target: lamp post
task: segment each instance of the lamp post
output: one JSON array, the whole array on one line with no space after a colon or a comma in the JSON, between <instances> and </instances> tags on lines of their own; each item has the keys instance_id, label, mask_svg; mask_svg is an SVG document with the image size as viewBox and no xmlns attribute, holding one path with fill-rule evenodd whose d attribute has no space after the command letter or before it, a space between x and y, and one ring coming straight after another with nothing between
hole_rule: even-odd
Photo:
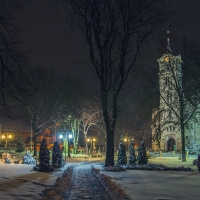
<instances>
[{"instance_id":1,"label":"lamp post","mask_svg":"<svg viewBox=\"0 0 200 200\"><path fill-rule=\"evenodd\" d=\"M70 133L68 133L68 158L70 158L70 139L72 138L72 134Z\"/></svg>"},{"instance_id":2,"label":"lamp post","mask_svg":"<svg viewBox=\"0 0 200 200\"><path fill-rule=\"evenodd\" d=\"M130 143L131 137L130 136L126 136L128 137L124 138L124 140L127 144L126 143L127 147L127 152L129 149L129 145L128 144ZM132 138L132 140L133 140L133 139Z\"/></svg>"},{"instance_id":3,"label":"lamp post","mask_svg":"<svg viewBox=\"0 0 200 200\"><path fill-rule=\"evenodd\" d=\"M96 139L92 137L90 138L88 138L87 141L91 143L90 149L91 151L91 155L94 154L96 154L96 150L95 143Z\"/></svg>"},{"instance_id":4,"label":"lamp post","mask_svg":"<svg viewBox=\"0 0 200 200\"><path fill-rule=\"evenodd\" d=\"M65 164L66 162L66 137L63 138L63 135L60 135L59 138L62 139L63 139L64 146L65 158Z\"/></svg>"},{"instance_id":5,"label":"lamp post","mask_svg":"<svg viewBox=\"0 0 200 200\"><path fill-rule=\"evenodd\" d=\"M87 140L87 142L90 142L90 152L92 148L92 141L89 137Z\"/></svg>"},{"instance_id":6,"label":"lamp post","mask_svg":"<svg viewBox=\"0 0 200 200\"><path fill-rule=\"evenodd\" d=\"M67 149L66 150L67 144L66 144L68 141L68 158L70 158L70 139L72 138L72 134L70 133L65 133L65 137L62 136L64 135L60 135L59 138L62 139L63 139L64 146L65 158L65 164L66 162L66 157L67 159L66 155Z\"/></svg>"},{"instance_id":7,"label":"lamp post","mask_svg":"<svg viewBox=\"0 0 200 200\"><path fill-rule=\"evenodd\" d=\"M96 139L94 138L92 138L92 153L94 153L95 155L96 151L96 147L95 143Z\"/></svg>"},{"instance_id":8,"label":"lamp post","mask_svg":"<svg viewBox=\"0 0 200 200\"><path fill-rule=\"evenodd\" d=\"M2 139L6 139L6 160L7 158L7 149L8 143L8 139L12 139L10 138L13 136L9 135L9 133L4 134L6 135L2 135Z\"/></svg>"},{"instance_id":9,"label":"lamp post","mask_svg":"<svg viewBox=\"0 0 200 200\"><path fill-rule=\"evenodd\" d=\"M124 140L127 144L126 143L127 148L127 152L128 150L128 137L126 138L124 138Z\"/></svg>"}]
</instances>

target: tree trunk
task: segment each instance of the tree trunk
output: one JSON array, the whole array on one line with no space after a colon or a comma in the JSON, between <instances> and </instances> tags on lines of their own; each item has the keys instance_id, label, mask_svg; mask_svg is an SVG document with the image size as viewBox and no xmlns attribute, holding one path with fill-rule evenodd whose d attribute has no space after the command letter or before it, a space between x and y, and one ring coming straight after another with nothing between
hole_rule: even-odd
<instances>
[{"instance_id":1,"label":"tree trunk","mask_svg":"<svg viewBox=\"0 0 200 200\"><path fill-rule=\"evenodd\" d=\"M112 166L114 166L114 130L109 130L111 131L107 131L107 145L106 154L105 167Z\"/></svg>"},{"instance_id":2,"label":"tree trunk","mask_svg":"<svg viewBox=\"0 0 200 200\"><path fill-rule=\"evenodd\" d=\"M87 138L86 133L84 137L85 137L85 149L88 154L88 147L87 142Z\"/></svg>"},{"instance_id":3,"label":"tree trunk","mask_svg":"<svg viewBox=\"0 0 200 200\"><path fill-rule=\"evenodd\" d=\"M186 158L185 145L185 136L184 129L184 125L185 124L181 123L181 134L182 148L182 162L186 162Z\"/></svg>"},{"instance_id":4,"label":"tree trunk","mask_svg":"<svg viewBox=\"0 0 200 200\"><path fill-rule=\"evenodd\" d=\"M182 150L182 162L186 162L186 158L185 147L185 139L184 124L184 106L183 104L184 94L182 90L182 86L181 85L180 105L180 124L181 134Z\"/></svg>"},{"instance_id":5,"label":"tree trunk","mask_svg":"<svg viewBox=\"0 0 200 200\"><path fill-rule=\"evenodd\" d=\"M102 93L102 104L103 110L104 120L106 127L106 137L107 143L106 154L105 167L112 166L114 166L114 136L115 126L117 118L117 94L113 95L113 108L112 106L113 111L112 118L110 118L108 110L107 99L107 94Z\"/></svg>"}]
</instances>

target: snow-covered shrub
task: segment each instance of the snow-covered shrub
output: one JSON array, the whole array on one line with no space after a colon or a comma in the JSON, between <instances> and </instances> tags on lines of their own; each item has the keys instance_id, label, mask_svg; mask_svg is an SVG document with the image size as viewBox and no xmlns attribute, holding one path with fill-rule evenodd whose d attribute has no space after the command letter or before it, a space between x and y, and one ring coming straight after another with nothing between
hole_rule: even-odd
<instances>
[{"instance_id":1,"label":"snow-covered shrub","mask_svg":"<svg viewBox=\"0 0 200 200\"><path fill-rule=\"evenodd\" d=\"M48 149L47 148L46 140L47 139L43 138L40 146L39 159L40 162L39 167L39 171L45 172L52 171L55 169L50 165L50 154Z\"/></svg>"},{"instance_id":2,"label":"snow-covered shrub","mask_svg":"<svg viewBox=\"0 0 200 200\"><path fill-rule=\"evenodd\" d=\"M138 164L147 164L148 162L147 156L146 153L146 149L145 145L144 140L142 140L138 149L138 154L137 158Z\"/></svg>"},{"instance_id":3,"label":"snow-covered shrub","mask_svg":"<svg viewBox=\"0 0 200 200\"><path fill-rule=\"evenodd\" d=\"M195 139L192 135L191 133L186 139L186 148L185 148L188 152L189 154L198 155L200 152L200 145L198 145L196 141L195 140Z\"/></svg>"},{"instance_id":4,"label":"snow-covered shrub","mask_svg":"<svg viewBox=\"0 0 200 200\"><path fill-rule=\"evenodd\" d=\"M24 151L25 151L26 146L22 137L21 135L17 141L16 148L15 152L16 151L18 153L20 153Z\"/></svg>"},{"instance_id":5,"label":"snow-covered shrub","mask_svg":"<svg viewBox=\"0 0 200 200\"><path fill-rule=\"evenodd\" d=\"M118 151L118 155L117 164L122 165L123 165L127 164L127 160L125 147L123 139L123 134L120 139L120 141Z\"/></svg>"},{"instance_id":6,"label":"snow-covered shrub","mask_svg":"<svg viewBox=\"0 0 200 200\"><path fill-rule=\"evenodd\" d=\"M59 168L64 166L62 160L62 149L61 151L60 146L58 142L56 140L54 143L52 154L52 164L54 168Z\"/></svg>"},{"instance_id":7,"label":"snow-covered shrub","mask_svg":"<svg viewBox=\"0 0 200 200\"><path fill-rule=\"evenodd\" d=\"M36 164L36 160L33 158L31 154L30 155L28 151L26 151L26 154L23 158L22 164Z\"/></svg>"}]
</instances>

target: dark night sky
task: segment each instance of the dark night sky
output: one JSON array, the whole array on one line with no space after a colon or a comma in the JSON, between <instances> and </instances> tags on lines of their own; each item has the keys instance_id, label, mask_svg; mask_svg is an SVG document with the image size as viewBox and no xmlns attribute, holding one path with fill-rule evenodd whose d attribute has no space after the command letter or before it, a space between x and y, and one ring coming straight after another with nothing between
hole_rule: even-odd
<instances>
[{"instance_id":1,"label":"dark night sky","mask_svg":"<svg viewBox=\"0 0 200 200\"><path fill-rule=\"evenodd\" d=\"M77 63L82 57L83 59L84 46L80 36L77 32L70 32L69 28L67 24L64 19L63 10L55 4L55 0L29 0L25 5L25 10L17 15L17 23L22 29L21 37L24 41L24 49L31 54L30 55L31 63L35 66L54 67L62 73L68 73L77 74L77 76L82 78L87 77L91 73L88 67ZM200 0L167 0L172 2L172 8L177 9L178 11L176 18L180 25L176 28L174 28L170 31L177 37L184 35L190 38L199 38L200 34Z\"/></svg>"}]
</instances>

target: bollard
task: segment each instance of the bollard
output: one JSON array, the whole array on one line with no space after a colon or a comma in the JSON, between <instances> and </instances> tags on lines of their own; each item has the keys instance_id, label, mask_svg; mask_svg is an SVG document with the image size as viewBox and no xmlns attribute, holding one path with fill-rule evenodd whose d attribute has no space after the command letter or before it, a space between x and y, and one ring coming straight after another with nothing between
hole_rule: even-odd
<instances>
[{"instance_id":1,"label":"bollard","mask_svg":"<svg viewBox=\"0 0 200 200\"><path fill-rule=\"evenodd\" d=\"M188 155L188 151L186 151L186 158L190 157Z\"/></svg>"},{"instance_id":2,"label":"bollard","mask_svg":"<svg viewBox=\"0 0 200 200\"><path fill-rule=\"evenodd\" d=\"M159 156L162 157L162 151L159 151Z\"/></svg>"},{"instance_id":3,"label":"bollard","mask_svg":"<svg viewBox=\"0 0 200 200\"><path fill-rule=\"evenodd\" d=\"M172 151L172 157L175 157L175 151Z\"/></svg>"}]
</instances>

